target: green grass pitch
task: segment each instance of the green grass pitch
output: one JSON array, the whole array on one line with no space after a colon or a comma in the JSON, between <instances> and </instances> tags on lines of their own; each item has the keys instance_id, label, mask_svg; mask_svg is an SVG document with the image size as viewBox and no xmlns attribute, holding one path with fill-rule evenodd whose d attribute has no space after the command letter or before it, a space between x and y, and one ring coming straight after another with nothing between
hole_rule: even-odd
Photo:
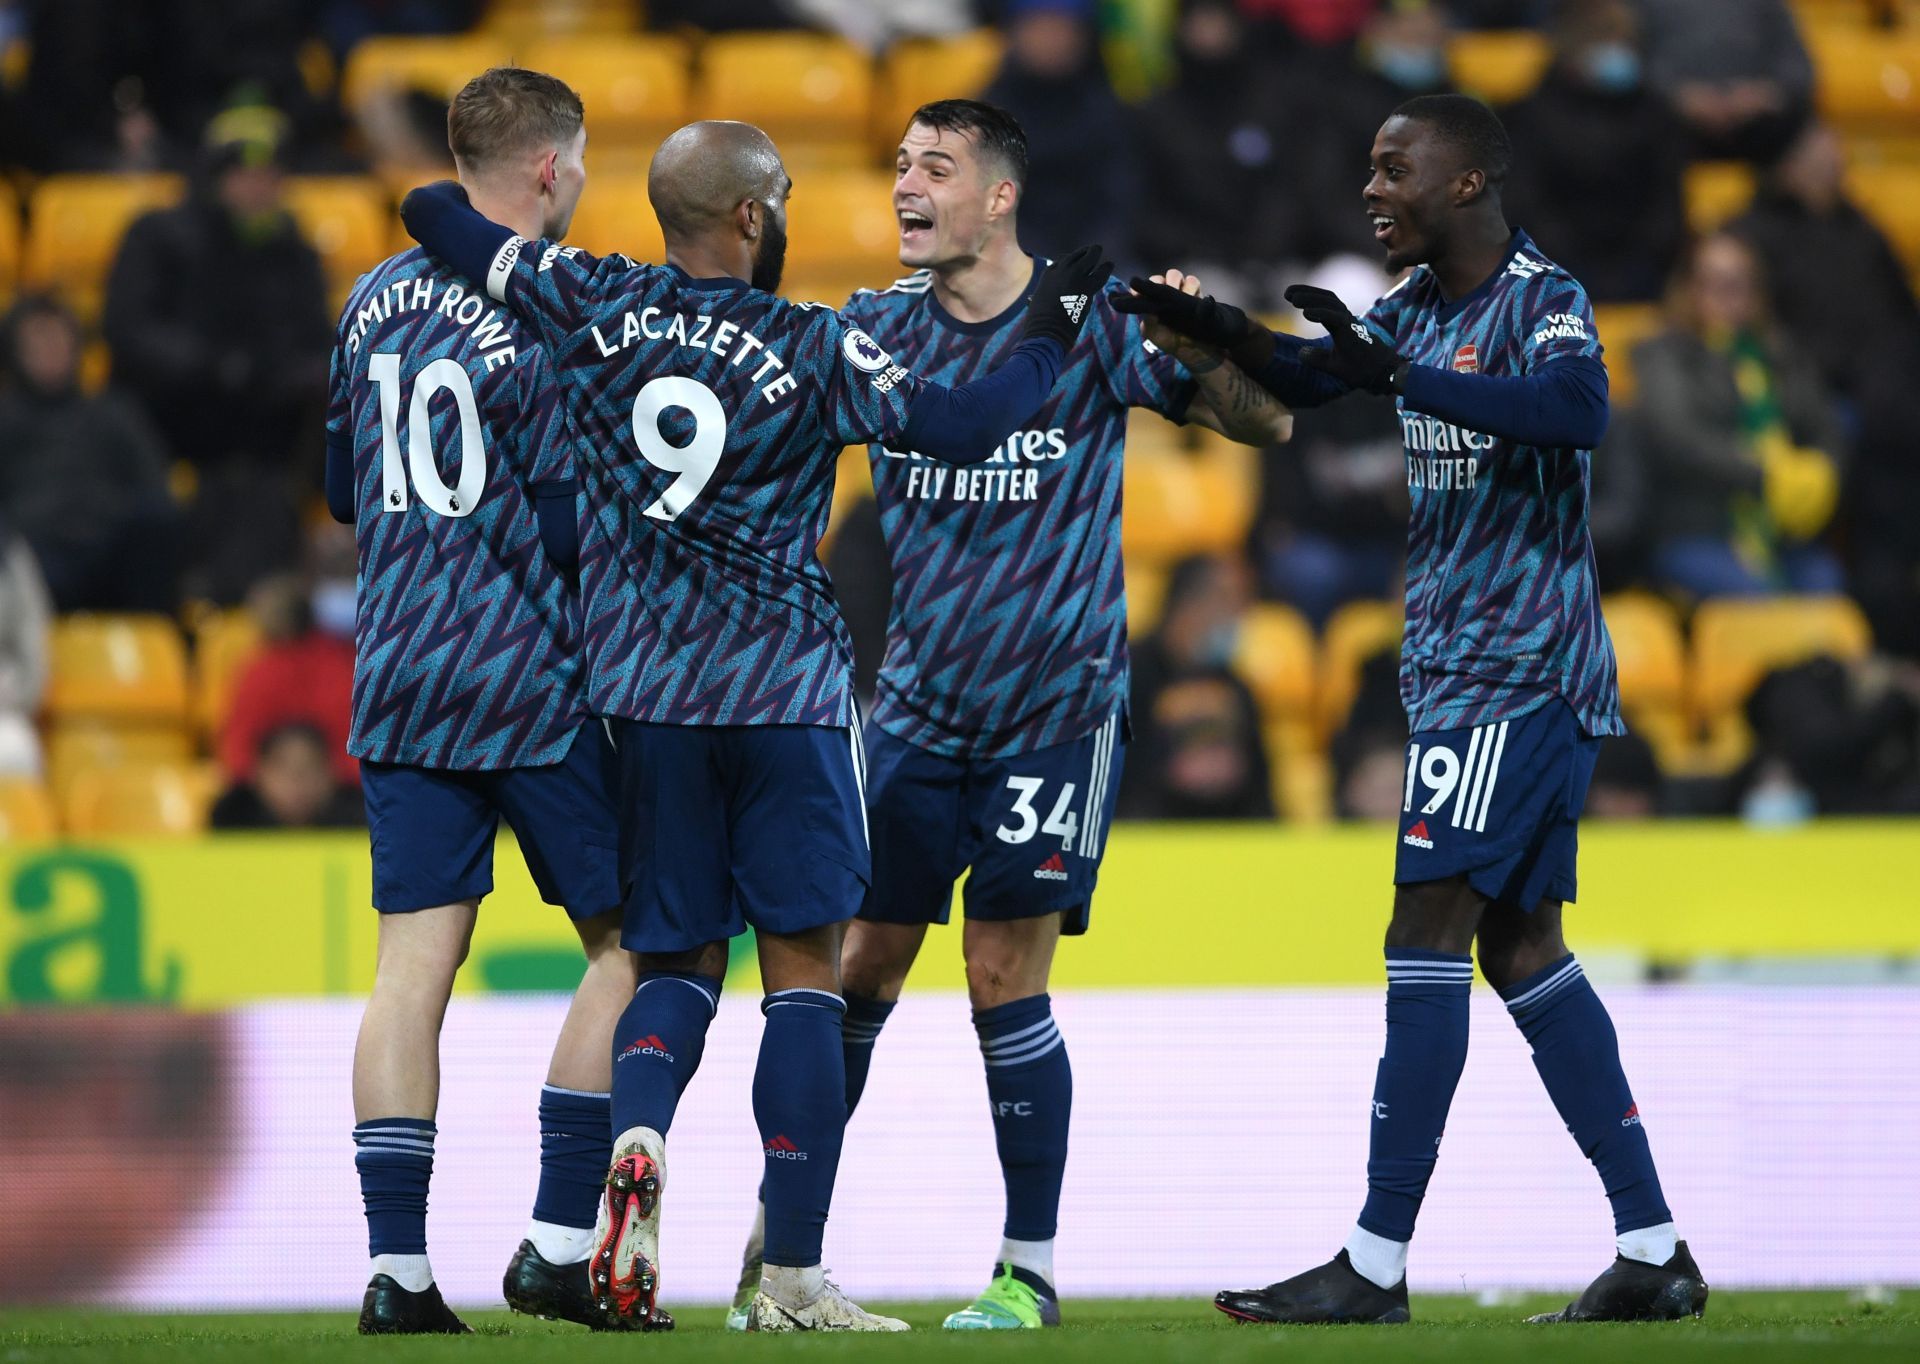
<instances>
[{"instance_id":1,"label":"green grass pitch","mask_svg":"<svg viewBox=\"0 0 1920 1364\"><path fill-rule=\"evenodd\" d=\"M1416 1323L1405 1327L1299 1328L1237 1327L1197 1300L1067 1301L1068 1325L1058 1331L980 1336L941 1333L936 1327L950 1304L874 1305L906 1317L916 1329L911 1337L735 1337L721 1331L719 1309L691 1309L678 1313L680 1328L670 1336L596 1335L499 1312L467 1313L474 1338L359 1339L351 1314L139 1316L72 1309L0 1310L0 1364L161 1361L200 1364L261 1360L305 1364L363 1361L404 1364L414 1361L593 1361L608 1360L737 1361L757 1358L1058 1361L1064 1364L1128 1364L1132 1361L1395 1361L1471 1360L1476 1364L1656 1364L1668 1360L1758 1361L1920 1359L1920 1294L1908 1293L1883 1306L1857 1301L1842 1293L1716 1293L1704 1321L1660 1325L1529 1327L1521 1319L1565 1300L1533 1297L1489 1308L1463 1298L1415 1296Z\"/></svg>"}]
</instances>

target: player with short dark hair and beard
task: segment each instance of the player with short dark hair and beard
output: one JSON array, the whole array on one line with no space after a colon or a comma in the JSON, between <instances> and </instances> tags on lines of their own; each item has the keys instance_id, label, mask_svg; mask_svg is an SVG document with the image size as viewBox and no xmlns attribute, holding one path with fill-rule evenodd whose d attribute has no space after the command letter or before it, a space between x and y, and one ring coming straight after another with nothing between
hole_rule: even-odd
<instances>
[{"instance_id":1,"label":"player with short dark hair and beard","mask_svg":"<svg viewBox=\"0 0 1920 1364\"><path fill-rule=\"evenodd\" d=\"M1386 932L1387 1038L1372 1097L1367 1201L1345 1246L1332 1262L1262 1289L1220 1293L1215 1304L1238 1320L1267 1322L1408 1321L1407 1251L1466 1054L1474 956L1528 1042L1552 1103L1599 1174L1615 1215L1616 1261L1576 1300L1544 1321L1670 1319L1703 1312L1709 1291L1668 1210L1609 1015L1562 938L1562 904L1575 898L1576 828L1601 737L1623 733L1612 645L1602 620L1588 525L1590 453L1608 424L1607 373L1583 288L1506 221L1499 192L1511 159L1505 131L1490 109L1462 95L1409 100L1378 131L1363 199L1391 270L1412 272L1359 320L1329 291L1295 286L1286 297L1330 334L1312 343L1275 335L1231 307L1138 278L1124 306L1153 314L1188 336L1225 348L1289 405L1312 406L1356 390L1398 395L1412 499L1401 688L1411 727L1392 919Z\"/></svg>"},{"instance_id":2,"label":"player with short dark hair and beard","mask_svg":"<svg viewBox=\"0 0 1920 1364\"><path fill-rule=\"evenodd\" d=\"M968 874L962 947L1006 1192L1003 1239L985 1292L945 1321L950 1329L1019 1329L1058 1322L1053 1250L1071 1104L1071 1070L1046 990L1059 935L1084 933L1124 756L1128 665L1120 542L1124 437L1129 408L1144 407L1264 446L1290 435L1288 412L1235 366L1157 326L1115 313L1110 289L1092 298L1082 340L1053 394L1021 431L975 452L983 463L956 471L905 444L870 443L872 476L892 565L892 613L866 745L874 880L845 947L847 1109L859 1102L876 1041L932 924L947 922L956 880ZM1009 113L975 100L943 100L918 109L900 139L893 195L902 263L917 271L880 292L860 290L840 313L917 374L956 384L986 374L1016 347L1029 297L1044 296L1047 264L1021 249L1016 225L1027 172L1026 135ZM732 1324L742 1324L759 1274L760 1228L749 1239ZM1170 271L1176 289L1199 286Z\"/></svg>"},{"instance_id":3,"label":"player with short dark hair and beard","mask_svg":"<svg viewBox=\"0 0 1920 1364\"><path fill-rule=\"evenodd\" d=\"M983 460L1042 407L1111 268L1091 246L1050 267L1001 366L953 390L901 368L872 337L831 309L776 298L791 181L772 141L750 124L706 120L678 130L654 154L647 185L666 240L666 265L644 265L526 238L472 210L452 184L415 191L402 207L408 230L526 322L548 347L566 401L587 503L581 559L589 706L608 720L618 746L625 945L641 957L642 979L617 1029L613 1068L614 1160L595 1227L594 1291L613 1319L645 1322L655 1309L666 1138L679 1098L698 1065L734 936L755 927L766 1017L752 1100L763 1146L766 1252L746 1323L755 1331L904 1331L904 1323L864 1312L824 1276L820 1255L845 1122L840 940L870 881L862 752L852 687L851 644L818 556L841 448L857 441L928 450L959 465Z\"/></svg>"},{"instance_id":4,"label":"player with short dark hair and beard","mask_svg":"<svg viewBox=\"0 0 1920 1364\"><path fill-rule=\"evenodd\" d=\"M589 957L538 1096L543 1159L531 1225L505 1275L505 1299L517 1310L604 1327L588 1291L586 1257L600 1180L611 1154L609 1048L615 1022L635 987L634 961L621 948L612 747L587 710L578 601L565 564L573 553L574 478L554 374L535 335L417 247L385 261L358 281L340 321L327 423L327 495L335 516L355 526L359 580L351 753L358 756L371 835L374 904L380 912L378 962L354 1057L355 1157L366 1208L373 1268L358 1327L365 1333L465 1332L434 1286L424 1233L439 1091L438 1032L491 878L495 832L502 818L511 826L543 899L565 907ZM458 92L448 115L449 143L472 201L524 232L564 235L585 182L583 106L568 86L539 72L497 67Z\"/></svg>"}]
</instances>

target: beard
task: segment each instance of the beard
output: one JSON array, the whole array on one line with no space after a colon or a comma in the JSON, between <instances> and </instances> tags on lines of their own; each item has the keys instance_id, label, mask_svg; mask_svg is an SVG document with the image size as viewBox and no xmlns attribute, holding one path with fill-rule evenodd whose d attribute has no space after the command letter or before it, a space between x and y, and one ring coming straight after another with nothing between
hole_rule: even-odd
<instances>
[{"instance_id":1,"label":"beard","mask_svg":"<svg viewBox=\"0 0 1920 1364\"><path fill-rule=\"evenodd\" d=\"M750 280L751 287L767 293L776 293L782 280L787 243L787 237L784 221L768 213L758 252L755 259Z\"/></svg>"}]
</instances>

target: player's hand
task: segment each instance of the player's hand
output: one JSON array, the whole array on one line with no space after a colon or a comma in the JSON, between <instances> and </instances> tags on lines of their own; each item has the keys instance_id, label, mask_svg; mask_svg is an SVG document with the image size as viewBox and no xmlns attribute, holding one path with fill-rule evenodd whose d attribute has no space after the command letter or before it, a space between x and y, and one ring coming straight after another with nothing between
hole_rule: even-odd
<instances>
[{"instance_id":1,"label":"player's hand","mask_svg":"<svg viewBox=\"0 0 1920 1364\"><path fill-rule=\"evenodd\" d=\"M1034 337L1050 337L1059 341L1066 350L1071 351L1087 318L1092 314L1095 298L1112 274L1112 263L1105 259L1102 248L1096 245L1084 246L1047 265L1036 282L1018 342Z\"/></svg>"},{"instance_id":2,"label":"player's hand","mask_svg":"<svg viewBox=\"0 0 1920 1364\"><path fill-rule=\"evenodd\" d=\"M1131 294L1115 296L1114 306L1118 311L1154 318L1167 328L1198 343L1230 352L1260 330L1242 309L1194 291L1189 292L1171 281L1172 271L1168 277L1134 278L1130 281Z\"/></svg>"},{"instance_id":3,"label":"player's hand","mask_svg":"<svg viewBox=\"0 0 1920 1364\"><path fill-rule=\"evenodd\" d=\"M1195 374L1206 373L1218 367L1226 359L1223 348L1206 346L1180 333L1156 316L1149 314L1144 317L1143 330L1145 339L1159 350L1171 356ZM1199 277L1170 268L1164 275L1158 274L1151 277L1151 282L1177 289L1188 297L1197 297L1202 293Z\"/></svg>"},{"instance_id":4,"label":"player's hand","mask_svg":"<svg viewBox=\"0 0 1920 1364\"><path fill-rule=\"evenodd\" d=\"M1326 371L1349 386L1380 394L1394 393L1394 373L1407 361L1353 315L1340 299L1329 290L1296 284L1285 291L1285 298L1309 320L1327 329L1332 342L1331 348L1312 348L1303 353L1304 361Z\"/></svg>"}]
</instances>

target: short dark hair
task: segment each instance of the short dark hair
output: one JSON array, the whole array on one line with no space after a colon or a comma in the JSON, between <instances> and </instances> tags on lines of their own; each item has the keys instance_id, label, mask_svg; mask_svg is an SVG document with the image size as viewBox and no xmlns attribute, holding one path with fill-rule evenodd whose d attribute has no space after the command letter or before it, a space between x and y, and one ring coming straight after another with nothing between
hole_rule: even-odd
<instances>
[{"instance_id":1,"label":"short dark hair","mask_svg":"<svg viewBox=\"0 0 1920 1364\"><path fill-rule=\"evenodd\" d=\"M1401 104L1391 116L1424 124L1457 149L1468 164L1463 168L1480 170L1496 193L1510 172L1512 160L1511 144L1506 130L1493 110L1477 99L1462 94L1446 93L1416 97Z\"/></svg>"},{"instance_id":2,"label":"short dark hair","mask_svg":"<svg viewBox=\"0 0 1920 1364\"><path fill-rule=\"evenodd\" d=\"M574 137L584 122L584 108L578 95L563 82L550 75L517 67L495 67L470 80L453 98L447 116L448 144L455 157L472 169L483 169L498 158L526 150L566 143Z\"/></svg>"},{"instance_id":3,"label":"short dark hair","mask_svg":"<svg viewBox=\"0 0 1920 1364\"><path fill-rule=\"evenodd\" d=\"M965 134L981 150L999 161L1009 179L1023 189L1028 171L1028 145L1025 132L1015 117L1005 109L974 99L944 99L922 105L912 115L907 126L924 124L936 130Z\"/></svg>"}]
</instances>

